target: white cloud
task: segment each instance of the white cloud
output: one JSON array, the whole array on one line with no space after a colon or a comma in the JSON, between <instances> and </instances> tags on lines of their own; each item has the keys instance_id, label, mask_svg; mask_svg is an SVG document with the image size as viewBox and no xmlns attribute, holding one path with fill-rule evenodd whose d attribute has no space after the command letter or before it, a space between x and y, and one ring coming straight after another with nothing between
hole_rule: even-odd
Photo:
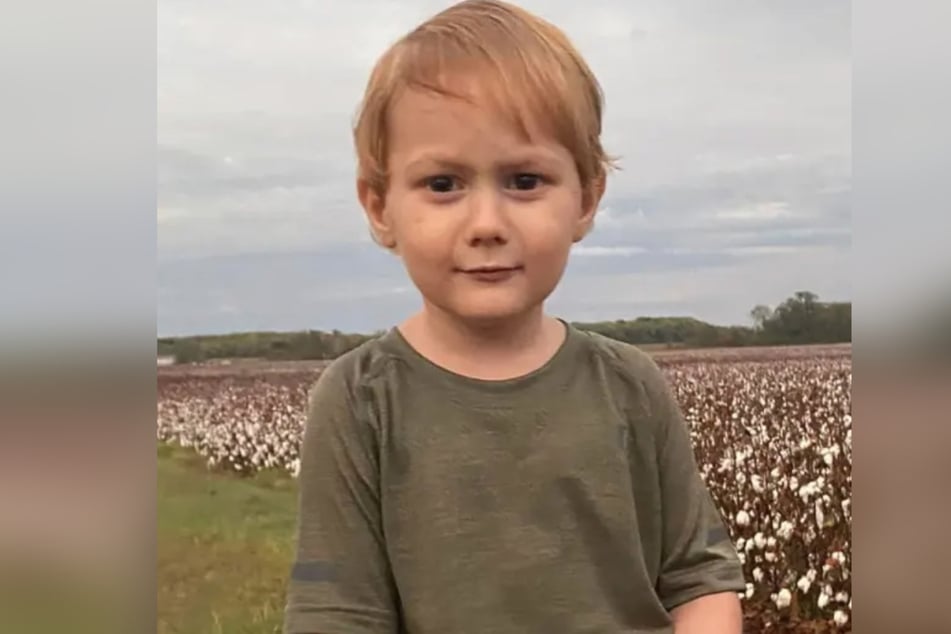
<instances>
[{"instance_id":1,"label":"white cloud","mask_svg":"<svg viewBox=\"0 0 951 634\"><path fill-rule=\"evenodd\" d=\"M637 254L641 254L647 251L643 248L634 246L588 246L579 244L574 246L572 251L575 255L583 257L622 256L628 256Z\"/></svg>"},{"instance_id":2,"label":"white cloud","mask_svg":"<svg viewBox=\"0 0 951 634\"><path fill-rule=\"evenodd\" d=\"M763 203L758 203L719 210L714 215L715 220L752 221L766 221L794 217L793 213L788 202L784 201L770 201Z\"/></svg>"}]
</instances>

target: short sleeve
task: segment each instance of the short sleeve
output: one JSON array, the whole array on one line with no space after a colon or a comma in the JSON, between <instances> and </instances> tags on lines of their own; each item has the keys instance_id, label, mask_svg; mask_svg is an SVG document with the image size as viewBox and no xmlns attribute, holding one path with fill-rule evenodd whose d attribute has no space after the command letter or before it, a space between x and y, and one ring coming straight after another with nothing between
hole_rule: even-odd
<instances>
[{"instance_id":1,"label":"short sleeve","mask_svg":"<svg viewBox=\"0 0 951 634\"><path fill-rule=\"evenodd\" d=\"M288 586L284 628L285 634L391 634L398 630L397 602L385 546L381 521L379 475L375 433L368 421L362 420L341 366L337 363L325 370L311 390L301 449L299 480L299 511L296 551Z\"/></svg>"},{"instance_id":2,"label":"short sleeve","mask_svg":"<svg viewBox=\"0 0 951 634\"><path fill-rule=\"evenodd\" d=\"M653 408L658 437L658 460L662 515L662 554L657 590L662 603L668 611L682 604L705 595L727 591L742 592L745 588L743 570L727 527L700 475L687 426L674 394L658 368L656 380L651 388Z\"/></svg>"}]
</instances>

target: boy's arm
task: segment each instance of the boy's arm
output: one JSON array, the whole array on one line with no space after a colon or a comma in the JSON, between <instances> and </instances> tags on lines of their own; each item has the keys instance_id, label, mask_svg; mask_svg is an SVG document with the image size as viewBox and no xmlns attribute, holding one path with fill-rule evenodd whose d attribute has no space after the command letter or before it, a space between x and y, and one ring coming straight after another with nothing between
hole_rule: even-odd
<instances>
[{"instance_id":1,"label":"boy's arm","mask_svg":"<svg viewBox=\"0 0 951 634\"><path fill-rule=\"evenodd\" d=\"M727 592L705 595L674 608L671 612L674 624L674 634L737 634L743 631L743 617L739 599L735 592Z\"/></svg>"},{"instance_id":2,"label":"boy's arm","mask_svg":"<svg viewBox=\"0 0 951 634\"><path fill-rule=\"evenodd\" d=\"M319 378L310 396L302 446L299 479L299 512L296 555L289 579L284 627L285 634L390 634L397 631L397 600L385 547L381 520L376 435L369 421L360 416L341 367L331 365Z\"/></svg>"},{"instance_id":3,"label":"boy's arm","mask_svg":"<svg viewBox=\"0 0 951 634\"><path fill-rule=\"evenodd\" d=\"M742 630L742 616L737 593L745 589L742 567L725 524L701 476L696 462L688 428L674 393L658 368L653 385L649 385L658 441L658 465L661 491L662 531L661 564L657 590L664 607L672 614L677 634L701 631L710 634L739 634Z\"/></svg>"}]
</instances>

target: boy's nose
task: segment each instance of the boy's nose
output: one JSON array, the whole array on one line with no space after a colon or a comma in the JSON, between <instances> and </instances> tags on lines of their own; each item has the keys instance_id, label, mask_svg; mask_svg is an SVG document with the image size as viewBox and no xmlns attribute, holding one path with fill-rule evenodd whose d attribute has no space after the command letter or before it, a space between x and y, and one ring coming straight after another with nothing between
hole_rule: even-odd
<instances>
[{"instance_id":1,"label":"boy's nose","mask_svg":"<svg viewBox=\"0 0 951 634\"><path fill-rule=\"evenodd\" d=\"M473 246L492 244L503 244L508 241L509 228L507 220L504 200L498 193L490 188L481 188L470 193L469 202L467 235L469 244Z\"/></svg>"}]
</instances>

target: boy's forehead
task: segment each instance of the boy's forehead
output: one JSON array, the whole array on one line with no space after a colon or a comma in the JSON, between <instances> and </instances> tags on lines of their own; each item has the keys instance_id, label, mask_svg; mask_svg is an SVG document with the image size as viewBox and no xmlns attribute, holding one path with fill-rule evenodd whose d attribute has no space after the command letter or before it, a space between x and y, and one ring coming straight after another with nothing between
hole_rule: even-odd
<instances>
[{"instance_id":1,"label":"boy's forehead","mask_svg":"<svg viewBox=\"0 0 951 634\"><path fill-rule=\"evenodd\" d=\"M482 84L475 81L455 81L422 87L406 86L392 103L388 118L392 133L398 134L407 127L424 130L429 126L471 131L497 138L517 138L520 143L526 145L543 145L553 142L555 135L554 125L526 100L515 100L491 85Z\"/></svg>"},{"instance_id":2,"label":"boy's forehead","mask_svg":"<svg viewBox=\"0 0 951 634\"><path fill-rule=\"evenodd\" d=\"M564 160L566 151L553 136L530 124L527 129L519 125L514 117L489 104L471 103L447 96L427 95L417 98L408 95L391 118L388 134L393 158L398 158L403 164L434 163L460 165L480 157L492 156L493 161L507 164L548 162Z\"/></svg>"}]
</instances>

